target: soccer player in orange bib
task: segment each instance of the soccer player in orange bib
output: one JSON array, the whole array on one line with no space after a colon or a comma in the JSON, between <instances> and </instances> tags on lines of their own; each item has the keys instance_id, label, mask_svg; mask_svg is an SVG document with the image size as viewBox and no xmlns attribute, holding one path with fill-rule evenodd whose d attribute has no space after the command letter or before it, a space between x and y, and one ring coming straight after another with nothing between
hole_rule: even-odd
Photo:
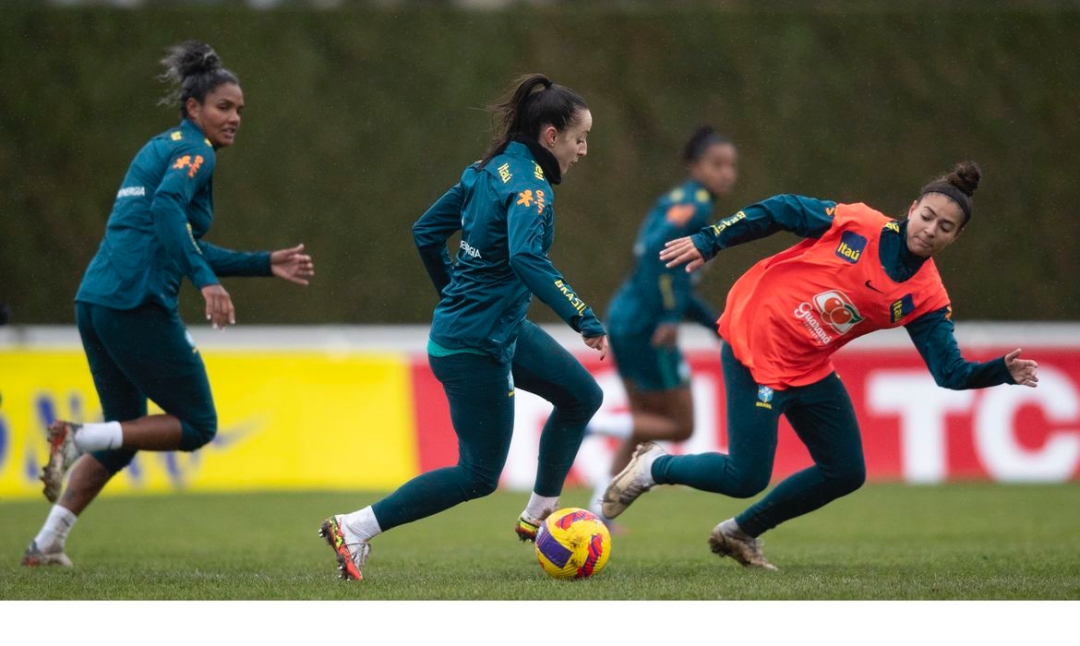
<instances>
[{"instance_id":1,"label":"soccer player in orange bib","mask_svg":"<svg viewBox=\"0 0 1080 646\"><path fill-rule=\"evenodd\" d=\"M769 485L775 453L779 415L784 415L813 458L814 465L786 478L760 501L713 528L709 541L713 553L731 557L744 566L776 570L761 552L758 536L784 522L812 511L859 488L865 480L865 464L857 419L850 399L830 360L832 354L854 339L880 329L904 326L938 385L952 389L984 388L1002 384L1037 386L1037 362L1020 358L1020 348L987 363L965 361L955 340L949 299L932 257L957 239L971 217L972 197L982 175L976 163L965 162L924 186L901 222L862 204L844 204L792 195L777 196L748 207L694 235L670 241L659 256L670 267L685 265L687 272L699 268L720 250L786 230L806 239L756 264L733 285L718 324L723 343L721 357L727 400L728 453L671 456L651 441L639 445L629 465L610 482L602 503L604 516L614 518L655 484L678 484L739 498L755 497Z\"/></svg>"}]
</instances>

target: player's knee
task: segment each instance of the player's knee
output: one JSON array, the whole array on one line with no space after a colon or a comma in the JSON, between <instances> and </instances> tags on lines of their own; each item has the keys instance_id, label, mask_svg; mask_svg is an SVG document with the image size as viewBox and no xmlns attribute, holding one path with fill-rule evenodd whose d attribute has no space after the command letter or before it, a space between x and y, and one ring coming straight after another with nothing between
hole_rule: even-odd
<instances>
[{"instance_id":1,"label":"player's knee","mask_svg":"<svg viewBox=\"0 0 1080 646\"><path fill-rule=\"evenodd\" d=\"M467 488L469 500L487 496L495 492L498 487L498 477L493 478L478 476L471 479L469 486Z\"/></svg>"},{"instance_id":2,"label":"player's knee","mask_svg":"<svg viewBox=\"0 0 1080 646\"><path fill-rule=\"evenodd\" d=\"M136 452L132 450L116 449L117 450L97 451L90 455L100 464L110 477L118 473L127 467L134 459Z\"/></svg>"},{"instance_id":3,"label":"player's knee","mask_svg":"<svg viewBox=\"0 0 1080 646\"><path fill-rule=\"evenodd\" d=\"M603 402L604 396L603 390L593 379L587 385L580 390L581 406L589 419L599 410Z\"/></svg>"},{"instance_id":4,"label":"player's knee","mask_svg":"<svg viewBox=\"0 0 1080 646\"><path fill-rule=\"evenodd\" d=\"M464 461L458 463L459 473L459 483L466 500L471 500L487 496L495 492L498 487L501 469L497 470L486 465Z\"/></svg>"},{"instance_id":5,"label":"player's knee","mask_svg":"<svg viewBox=\"0 0 1080 646\"><path fill-rule=\"evenodd\" d=\"M218 428L216 413L182 420L182 434L180 447L181 451L194 451L211 442L216 436Z\"/></svg>"},{"instance_id":6,"label":"player's knee","mask_svg":"<svg viewBox=\"0 0 1080 646\"><path fill-rule=\"evenodd\" d=\"M840 496L849 494L859 489L865 483L866 473L864 465L855 465L847 468L842 472L836 475L831 479L835 488Z\"/></svg>"},{"instance_id":7,"label":"player's knee","mask_svg":"<svg viewBox=\"0 0 1080 646\"><path fill-rule=\"evenodd\" d=\"M743 474L733 480L727 495L737 498L749 498L757 495L763 491L768 487L770 477L769 473L761 474L752 473L754 474Z\"/></svg>"},{"instance_id":8,"label":"player's knee","mask_svg":"<svg viewBox=\"0 0 1080 646\"><path fill-rule=\"evenodd\" d=\"M558 414L565 417L568 422L575 420L589 421L600 408L603 402L604 392L594 380L590 379L587 381L582 380L578 383L570 385L558 396L551 400Z\"/></svg>"}]
</instances>

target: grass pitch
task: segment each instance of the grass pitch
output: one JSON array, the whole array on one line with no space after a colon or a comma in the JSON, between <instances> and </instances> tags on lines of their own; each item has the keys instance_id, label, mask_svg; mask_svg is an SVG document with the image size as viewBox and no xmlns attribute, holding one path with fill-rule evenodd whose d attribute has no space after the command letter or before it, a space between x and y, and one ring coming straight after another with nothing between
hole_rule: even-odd
<instances>
[{"instance_id":1,"label":"grass pitch","mask_svg":"<svg viewBox=\"0 0 1080 646\"><path fill-rule=\"evenodd\" d=\"M377 537L361 583L336 580L335 559L316 531L324 516L355 510L379 498L376 493L280 493L143 497L106 497L96 502L74 528L67 547L76 568L20 568L20 555L48 513L45 501L0 502L0 600L883 600L1080 600L1080 485L953 484L945 486L871 485L814 513L785 524L765 536L765 552L780 572L751 571L709 553L706 541L712 526L742 509L744 502L676 487L661 487L644 496L619 519L624 531L614 534L612 556L605 570L590 581L550 580L538 567L531 544L519 543L511 530L527 494L500 492ZM563 506L586 506L589 491L565 491Z\"/></svg>"}]
</instances>

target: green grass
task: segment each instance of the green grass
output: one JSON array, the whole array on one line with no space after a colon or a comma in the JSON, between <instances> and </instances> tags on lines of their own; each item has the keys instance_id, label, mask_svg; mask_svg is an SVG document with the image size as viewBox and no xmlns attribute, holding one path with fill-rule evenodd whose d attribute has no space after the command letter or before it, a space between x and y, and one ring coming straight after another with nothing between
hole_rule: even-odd
<instances>
[{"instance_id":1,"label":"green grass","mask_svg":"<svg viewBox=\"0 0 1080 646\"><path fill-rule=\"evenodd\" d=\"M0 502L0 600L932 600L1080 600L1080 486L962 484L928 487L874 484L813 514L791 521L766 535L765 553L781 570L775 573L746 570L709 552L705 541L714 524L740 510L745 502L669 486L642 497L621 519L626 532L614 536L612 558L599 577L567 583L550 579L539 569L531 546L516 541L511 528L525 501L525 494L501 492L377 537L363 583L337 581L333 555L315 533L323 516L355 510L378 499L375 493L292 493L103 498L90 508L73 531L67 546L76 568L21 568L17 562L48 511L45 501ZM564 506L584 505L589 492L575 489L563 495Z\"/></svg>"}]
</instances>

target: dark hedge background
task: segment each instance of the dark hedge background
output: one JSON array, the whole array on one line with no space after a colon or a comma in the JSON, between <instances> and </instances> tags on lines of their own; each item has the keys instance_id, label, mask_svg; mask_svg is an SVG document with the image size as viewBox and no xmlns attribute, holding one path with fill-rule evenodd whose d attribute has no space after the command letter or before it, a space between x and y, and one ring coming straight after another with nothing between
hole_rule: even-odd
<instances>
[{"instance_id":1,"label":"dark hedge background","mask_svg":"<svg viewBox=\"0 0 1080 646\"><path fill-rule=\"evenodd\" d=\"M467 11L430 5L253 11L242 6L168 6L134 11L6 5L0 14L0 300L10 304L12 323L72 323L74 290L100 239L114 196L132 156L149 137L177 123L177 108L155 105L165 88L154 80L165 46L192 37L210 42L242 80L248 106L236 146L221 152L215 179L216 221L208 240L236 249L278 248L303 240L316 258L318 276L306 291L278 281L227 280L241 323L420 323L428 321L435 297L413 247L409 226L485 148L490 121L483 110L520 74L539 70L584 94L595 116L589 154L557 189L558 228L552 260L600 314L631 262L630 248L640 220L655 197L683 178L678 150L695 125L711 122L738 142L742 173L734 195L720 203L717 218L772 194L788 192L869 204L890 214L903 214L923 183L962 159L975 159L985 170L973 221L961 240L937 259L959 318L970 320L1079 320L1077 200L1080 194L1080 9L1069 3L964 4L952 11L827 3L822 10L749 6L597 4ZM738 274L757 259L795 241L781 235L726 252L711 264L701 292L717 306ZM185 317L197 321L202 299L189 285L182 296ZM535 304L536 319L556 320L541 304Z\"/></svg>"}]
</instances>

